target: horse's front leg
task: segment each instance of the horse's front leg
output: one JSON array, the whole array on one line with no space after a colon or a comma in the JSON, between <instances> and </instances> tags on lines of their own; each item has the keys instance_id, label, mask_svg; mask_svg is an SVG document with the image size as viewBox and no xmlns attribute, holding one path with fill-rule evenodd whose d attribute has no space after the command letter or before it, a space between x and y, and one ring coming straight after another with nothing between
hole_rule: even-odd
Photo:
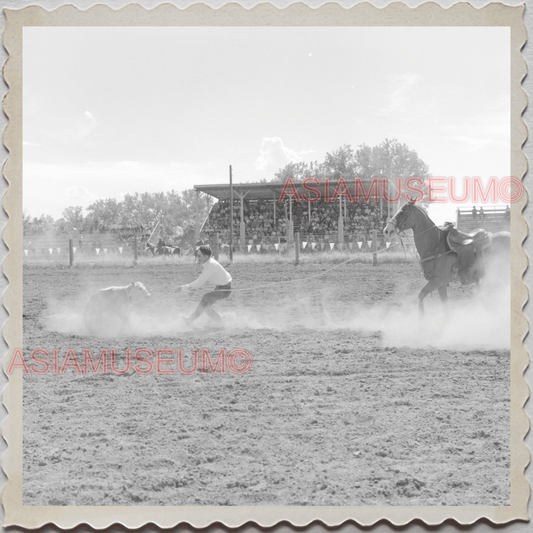
<instances>
[{"instance_id":1,"label":"horse's front leg","mask_svg":"<svg viewBox=\"0 0 533 533\"><path fill-rule=\"evenodd\" d=\"M438 287L438 291L441 299L441 301L445 306L447 303L447 289L446 285L441 285L443 286Z\"/></svg>"},{"instance_id":2,"label":"horse's front leg","mask_svg":"<svg viewBox=\"0 0 533 533\"><path fill-rule=\"evenodd\" d=\"M443 304L444 311L447 312L448 308L447 290L447 286L444 284L439 287L438 290L442 304Z\"/></svg>"},{"instance_id":3,"label":"horse's front leg","mask_svg":"<svg viewBox=\"0 0 533 533\"><path fill-rule=\"evenodd\" d=\"M424 313L424 304L423 302L426 296L437 289L438 289L442 299L441 287L438 286L435 282L430 280L422 289L418 295L419 299L419 313L422 317ZM445 298L447 297L446 288L444 287Z\"/></svg>"},{"instance_id":4,"label":"horse's front leg","mask_svg":"<svg viewBox=\"0 0 533 533\"><path fill-rule=\"evenodd\" d=\"M426 291L427 288L429 284L428 284L421 290L418 296L419 300L419 315L421 318L424 314L424 301L425 297L432 291Z\"/></svg>"}]
</instances>

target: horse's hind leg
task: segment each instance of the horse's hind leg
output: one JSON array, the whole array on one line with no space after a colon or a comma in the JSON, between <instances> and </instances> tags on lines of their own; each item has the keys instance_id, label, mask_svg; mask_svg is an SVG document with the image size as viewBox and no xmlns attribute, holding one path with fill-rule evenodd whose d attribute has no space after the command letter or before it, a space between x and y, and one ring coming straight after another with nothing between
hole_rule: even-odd
<instances>
[{"instance_id":1,"label":"horse's hind leg","mask_svg":"<svg viewBox=\"0 0 533 533\"><path fill-rule=\"evenodd\" d=\"M430 293L425 293L424 290L427 286L420 291L420 292L418 296L419 300L419 313L420 317L424 315L424 305L423 301L427 294L429 294Z\"/></svg>"}]
</instances>

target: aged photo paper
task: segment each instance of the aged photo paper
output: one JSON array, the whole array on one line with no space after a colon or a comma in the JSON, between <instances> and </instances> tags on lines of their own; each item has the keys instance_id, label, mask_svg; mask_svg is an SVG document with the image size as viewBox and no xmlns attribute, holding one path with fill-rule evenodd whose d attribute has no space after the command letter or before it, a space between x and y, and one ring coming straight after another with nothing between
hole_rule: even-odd
<instances>
[{"instance_id":1,"label":"aged photo paper","mask_svg":"<svg viewBox=\"0 0 533 533\"><path fill-rule=\"evenodd\" d=\"M9 414L2 430L8 446L2 465L8 479L2 495L6 526L70 528L85 523L93 527L188 524L199 529L217 522L233 528L251 522L268 528L280 523L371 526L381 519L400 526L418 519L426 524L528 521L529 485L524 473L530 458L524 439L530 425L523 407L530 393L523 375L529 359L522 342L529 329L522 310L528 297L524 282L527 193L522 182L528 166L522 149L527 133L522 117L527 101L521 83L526 74L524 6L457 4L445 10L433 2L411 8L398 2L381 9L365 3L348 9L332 2L315 9L296 3L282 10L265 3L249 9L230 3L216 10L200 3L181 10L167 3L148 11L135 3L116 11L107 6L5 9L3 44L9 56L2 73L9 90L2 106L9 121L3 139L9 155L3 170L9 186L2 203L9 218L3 236L9 251L2 266L10 284L3 298L9 317L3 331L9 349L3 364L9 382L2 399Z\"/></svg>"}]
</instances>

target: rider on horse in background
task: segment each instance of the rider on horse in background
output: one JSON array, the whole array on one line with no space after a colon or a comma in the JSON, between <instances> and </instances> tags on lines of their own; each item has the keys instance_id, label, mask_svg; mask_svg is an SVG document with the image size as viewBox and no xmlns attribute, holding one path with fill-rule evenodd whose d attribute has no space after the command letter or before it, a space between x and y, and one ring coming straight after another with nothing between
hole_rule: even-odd
<instances>
[{"instance_id":1,"label":"rider on horse in background","mask_svg":"<svg viewBox=\"0 0 533 533\"><path fill-rule=\"evenodd\" d=\"M158 253L161 253L162 249L166 246L166 244L162 237L160 237L157 244Z\"/></svg>"}]
</instances>

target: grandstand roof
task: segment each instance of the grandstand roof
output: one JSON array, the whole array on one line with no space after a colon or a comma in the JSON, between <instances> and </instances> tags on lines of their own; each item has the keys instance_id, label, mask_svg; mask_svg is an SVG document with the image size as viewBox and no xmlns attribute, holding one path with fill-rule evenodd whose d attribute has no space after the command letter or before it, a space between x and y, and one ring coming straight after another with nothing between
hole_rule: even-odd
<instances>
[{"instance_id":1,"label":"grandstand roof","mask_svg":"<svg viewBox=\"0 0 533 533\"><path fill-rule=\"evenodd\" d=\"M283 183L246 183L242 184L233 184L233 191L242 194L248 193L246 197L248 199L272 199L275 197L279 197L283 188ZM229 184L216 184L214 185L194 185L195 189L208 194L220 200L225 200L230 198L230 189ZM239 199L236 195L234 199Z\"/></svg>"},{"instance_id":2,"label":"grandstand roof","mask_svg":"<svg viewBox=\"0 0 533 533\"><path fill-rule=\"evenodd\" d=\"M266 183L241 183L233 184L234 193L247 194L245 199L268 199L279 198L284 186L284 182L270 182ZM207 194L220 200L227 200L230 196L230 189L229 184L215 184L211 185L194 185L194 189ZM308 186L318 189L324 198L325 183L320 181L320 185L311 182ZM329 180L330 195L332 195L339 180ZM354 179L345 179L351 193L354 194ZM301 183L294 182L299 194L306 192L303 188ZM308 197L315 197L314 193L307 192ZM240 198L235 194L235 200ZM363 182L370 181L363 179Z\"/></svg>"}]
</instances>

